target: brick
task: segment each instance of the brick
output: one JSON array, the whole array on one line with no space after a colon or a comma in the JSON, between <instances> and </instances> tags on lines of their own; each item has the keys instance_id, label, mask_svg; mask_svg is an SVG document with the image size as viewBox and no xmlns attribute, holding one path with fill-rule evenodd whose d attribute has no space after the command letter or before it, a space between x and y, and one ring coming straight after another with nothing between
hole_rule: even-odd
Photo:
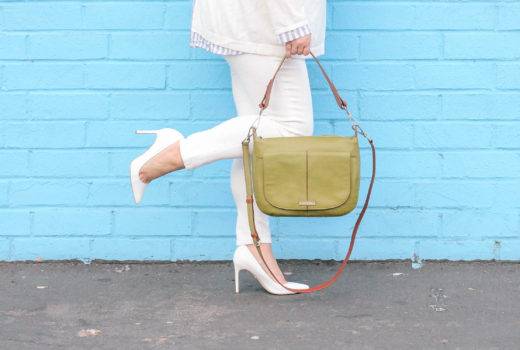
<instances>
[{"instance_id":1,"label":"brick","mask_svg":"<svg viewBox=\"0 0 520 350\"><path fill-rule=\"evenodd\" d=\"M105 150L86 150L84 149L79 152L75 150L36 150L32 152L31 159L31 173L35 176L49 176L54 178L65 177L99 177L108 175L109 171L109 153Z\"/></svg>"},{"instance_id":2,"label":"brick","mask_svg":"<svg viewBox=\"0 0 520 350\"><path fill-rule=\"evenodd\" d=\"M61 89L77 89L83 87L83 66L78 63L65 64L61 63L21 63L19 64L9 64L4 66L2 86L8 90L31 90L40 89L44 90Z\"/></svg>"},{"instance_id":3,"label":"brick","mask_svg":"<svg viewBox=\"0 0 520 350\"><path fill-rule=\"evenodd\" d=\"M495 71L494 64L482 62L472 63L465 62L463 63L416 63L415 68L415 72L416 88L421 89L489 89L494 87L495 83Z\"/></svg>"},{"instance_id":4,"label":"brick","mask_svg":"<svg viewBox=\"0 0 520 350\"><path fill-rule=\"evenodd\" d=\"M140 129L159 129L164 127L164 123L158 122L146 122L146 128L143 121L119 122L108 121L106 122L96 121L88 124L86 128L87 138L87 147L126 147L130 146L135 147L150 147L154 140L153 135L139 135L135 134L135 130Z\"/></svg>"},{"instance_id":5,"label":"brick","mask_svg":"<svg viewBox=\"0 0 520 350\"><path fill-rule=\"evenodd\" d=\"M480 182L472 181L457 181L433 180L431 181L417 182L413 185L414 191L414 203L416 207L427 208L448 208L453 209L480 208L490 208L497 202L497 192L493 181Z\"/></svg>"},{"instance_id":6,"label":"brick","mask_svg":"<svg viewBox=\"0 0 520 350\"><path fill-rule=\"evenodd\" d=\"M520 34L516 33L446 33L444 36L444 57L450 59L475 59L479 60L490 59L516 59L520 58Z\"/></svg>"},{"instance_id":7,"label":"brick","mask_svg":"<svg viewBox=\"0 0 520 350\"><path fill-rule=\"evenodd\" d=\"M373 64L345 63L339 63L334 65L331 78L338 89L384 90L408 90L414 87L414 73L413 66L400 63L396 64L382 63L377 62Z\"/></svg>"},{"instance_id":8,"label":"brick","mask_svg":"<svg viewBox=\"0 0 520 350\"><path fill-rule=\"evenodd\" d=\"M474 30L494 29L495 13L495 3L455 3L418 3L414 6L415 14L414 29L427 30L467 30L476 29Z\"/></svg>"},{"instance_id":9,"label":"brick","mask_svg":"<svg viewBox=\"0 0 520 350\"><path fill-rule=\"evenodd\" d=\"M363 119L371 119L383 121L394 120L428 120L437 119L441 112L441 99L436 95L400 94L391 92L383 94L362 94L360 100L360 113L359 117Z\"/></svg>"},{"instance_id":10,"label":"brick","mask_svg":"<svg viewBox=\"0 0 520 350\"><path fill-rule=\"evenodd\" d=\"M493 132L494 136L491 142L494 147L501 148L512 148L516 149L520 147L520 129L518 124L518 120L513 122L505 123L498 123L493 126Z\"/></svg>"},{"instance_id":11,"label":"brick","mask_svg":"<svg viewBox=\"0 0 520 350\"><path fill-rule=\"evenodd\" d=\"M442 115L442 119L451 119L468 120L475 119L479 120L508 119L514 120L518 119L520 107L520 94L496 94L498 93L486 94L478 93L472 94L455 93L451 94L442 94L442 104L443 108Z\"/></svg>"},{"instance_id":12,"label":"brick","mask_svg":"<svg viewBox=\"0 0 520 350\"><path fill-rule=\"evenodd\" d=\"M383 151L379 153L377 174L379 178L411 178L428 178L441 176L441 162L443 154L436 152L431 152L427 151L423 152L404 151ZM365 167L369 168L371 164L366 164ZM367 156L366 160L368 163L369 159Z\"/></svg>"},{"instance_id":13,"label":"brick","mask_svg":"<svg viewBox=\"0 0 520 350\"><path fill-rule=\"evenodd\" d=\"M333 124L327 121L318 121L314 122L313 130L313 134L316 135L330 135L334 134L334 131Z\"/></svg>"},{"instance_id":14,"label":"brick","mask_svg":"<svg viewBox=\"0 0 520 350\"><path fill-rule=\"evenodd\" d=\"M106 34L86 33L64 33L28 34L28 53L27 55L29 59L58 59L62 60L67 59L75 60L88 59L100 59L108 57L108 38Z\"/></svg>"},{"instance_id":15,"label":"brick","mask_svg":"<svg viewBox=\"0 0 520 350\"><path fill-rule=\"evenodd\" d=\"M450 148L481 149L490 148L493 137L492 129L494 124L486 122L418 122L414 126L414 143L415 147L420 148L436 149L441 148Z\"/></svg>"},{"instance_id":16,"label":"brick","mask_svg":"<svg viewBox=\"0 0 520 350\"><path fill-rule=\"evenodd\" d=\"M228 92L216 92L195 91L190 92L190 96L191 118L194 120L214 120L221 121L237 115L232 94Z\"/></svg>"},{"instance_id":17,"label":"brick","mask_svg":"<svg viewBox=\"0 0 520 350\"><path fill-rule=\"evenodd\" d=\"M173 29L178 30L180 29L185 30L191 27L192 11L193 2L174 2L166 5L166 9L165 22L164 27L167 29Z\"/></svg>"},{"instance_id":18,"label":"brick","mask_svg":"<svg viewBox=\"0 0 520 350\"><path fill-rule=\"evenodd\" d=\"M85 67L85 87L92 89L164 89L165 85L165 68L162 64L142 63L91 63Z\"/></svg>"},{"instance_id":19,"label":"brick","mask_svg":"<svg viewBox=\"0 0 520 350\"><path fill-rule=\"evenodd\" d=\"M170 260L171 256L170 239L166 238L96 238L92 240L91 249L91 259L116 260Z\"/></svg>"},{"instance_id":20,"label":"brick","mask_svg":"<svg viewBox=\"0 0 520 350\"><path fill-rule=\"evenodd\" d=\"M1 181L0 179L0 206L4 206L8 205L9 201L9 197L8 196L9 192L10 182L6 181Z\"/></svg>"},{"instance_id":21,"label":"brick","mask_svg":"<svg viewBox=\"0 0 520 350\"><path fill-rule=\"evenodd\" d=\"M330 92L330 89L327 82L322 73L318 65L312 61L308 60L306 62L309 79L311 89L316 90L326 90ZM340 89L335 80L332 76L333 71L332 70L337 63L334 63L323 60L321 60L321 64L328 75L333 81L336 87Z\"/></svg>"},{"instance_id":22,"label":"brick","mask_svg":"<svg viewBox=\"0 0 520 350\"><path fill-rule=\"evenodd\" d=\"M132 30L141 29L158 29L162 28L163 22L164 4L151 2L133 2L114 2L86 3L84 6L84 25L85 29L128 29Z\"/></svg>"},{"instance_id":23,"label":"brick","mask_svg":"<svg viewBox=\"0 0 520 350\"><path fill-rule=\"evenodd\" d=\"M442 217L442 232L443 236L452 238L463 237L475 239L476 238L489 238L512 237L518 237L519 228L518 217L517 213L497 212L491 211L487 210L468 210L463 212L457 211L448 211L444 213Z\"/></svg>"},{"instance_id":24,"label":"brick","mask_svg":"<svg viewBox=\"0 0 520 350\"><path fill-rule=\"evenodd\" d=\"M132 32L131 34L123 33L117 33L111 34L110 49L110 58L115 59L148 60L179 59L189 59L190 53L188 44L190 36L186 33L136 33Z\"/></svg>"},{"instance_id":25,"label":"brick","mask_svg":"<svg viewBox=\"0 0 520 350\"><path fill-rule=\"evenodd\" d=\"M51 208L39 209L39 208L34 211L34 224L33 231L35 235L40 236L93 236L106 235L110 234L110 227L111 215L110 210L106 209L68 208Z\"/></svg>"},{"instance_id":26,"label":"brick","mask_svg":"<svg viewBox=\"0 0 520 350\"><path fill-rule=\"evenodd\" d=\"M375 182L371 195L370 202L371 206L376 207L396 208L403 207L414 207L417 205L414 200L414 184L408 181L403 181L386 179L382 179ZM362 205L367 192L369 179L362 179L360 186L360 193L358 201L358 206Z\"/></svg>"},{"instance_id":27,"label":"brick","mask_svg":"<svg viewBox=\"0 0 520 350\"><path fill-rule=\"evenodd\" d=\"M329 90L325 91L314 91L312 97L313 103L314 121L326 120L341 121L346 120L347 116L345 111L339 108L333 94ZM358 107L358 99L356 93L349 91L339 91L340 96L347 102L349 110L354 114L356 114Z\"/></svg>"},{"instance_id":28,"label":"brick","mask_svg":"<svg viewBox=\"0 0 520 350\"><path fill-rule=\"evenodd\" d=\"M402 238L378 238L358 237L356 241L351 257L352 260L395 259L404 259L409 260L413 255L417 244L416 242L420 239ZM338 255L337 260L343 259L346 253L348 241L346 242L341 242L340 252Z\"/></svg>"},{"instance_id":29,"label":"brick","mask_svg":"<svg viewBox=\"0 0 520 350\"><path fill-rule=\"evenodd\" d=\"M87 120L98 120L108 118L109 104L109 96L99 93L64 93L48 92L46 93L32 93L27 96L28 104L28 117L33 119L44 120L42 119Z\"/></svg>"},{"instance_id":30,"label":"brick","mask_svg":"<svg viewBox=\"0 0 520 350\"><path fill-rule=\"evenodd\" d=\"M327 32L326 35L325 48L326 46L326 57L330 59L353 60L359 57L358 46L359 48L359 40L357 35L343 32Z\"/></svg>"},{"instance_id":31,"label":"brick","mask_svg":"<svg viewBox=\"0 0 520 350\"><path fill-rule=\"evenodd\" d=\"M497 29L502 30L514 30L520 29L520 21L517 19L520 18L520 4L514 2L510 3L497 3L498 9L498 18Z\"/></svg>"},{"instance_id":32,"label":"brick","mask_svg":"<svg viewBox=\"0 0 520 350\"><path fill-rule=\"evenodd\" d=\"M373 29L410 29L414 27L415 9L407 4L399 4L372 2L357 3L349 2L333 2L332 24L332 28L337 29L352 29L356 30Z\"/></svg>"},{"instance_id":33,"label":"brick","mask_svg":"<svg viewBox=\"0 0 520 350\"><path fill-rule=\"evenodd\" d=\"M421 237L437 237L441 235L441 215L439 212L412 208L413 209L392 209L374 210L367 214L360 229L363 237L400 237L404 238Z\"/></svg>"},{"instance_id":34,"label":"brick","mask_svg":"<svg viewBox=\"0 0 520 350\"><path fill-rule=\"evenodd\" d=\"M374 144L376 148L386 148L397 149L413 147L413 125L407 122L386 122L368 121L357 119L359 124L368 135L374 140ZM335 122L333 131L337 134L346 135L353 135L352 125L350 121ZM364 138L360 135L358 135L360 147L370 147Z\"/></svg>"},{"instance_id":35,"label":"brick","mask_svg":"<svg viewBox=\"0 0 520 350\"><path fill-rule=\"evenodd\" d=\"M520 239L500 239L500 249L498 253L498 259L503 260L516 261L520 260Z\"/></svg>"},{"instance_id":36,"label":"brick","mask_svg":"<svg viewBox=\"0 0 520 350\"><path fill-rule=\"evenodd\" d=\"M6 209L0 211L0 236L18 236L23 235L27 236L30 235L31 223L31 219L29 210L16 210Z\"/></svg>"},{"instance_id":37,"label":"brick","mask_svg":"<svg viewBox=\"0 0 520 350\"><path fill-rule=\"evenodd\" d=\"M494 239L488 239L475 240L469 239L454 239L449 238L441 240L420 240L420 256L424 259L437 259L460 260L470 260L481 259L488 260L494 258Z\"/></svg>"},{"instance_id":38,"label":"brick","mask_svg":"<svg viewBox=\"0 0 520 350\"><path fill-rule=\"evenodd\" d=\"M0 164L3 164L5 166L0 167L0 177L11 176L28 176L29 174L28 159L29 161L29 151L23 150L0 150Z\"/></svg>"},{"instance_id":39,"label":"brick","mask_svg":"<svg viewBox=\"0 0 520 350\"><path fill-rule=\"evenodd\" d=\"M139 120L162 119L188 119L190 114L190 98L188 94L184 93L157 93L122 93L112 94L110 101L110 116L114 119L135 119Z\"/></svg>"},{"instance_id":40,"label":"brick","mask_svg":"<svg viewBox=\"0 0 520 350\"><path fill-rule=\"evenodd\" d=\"M484 151L462 152L443 152L442 156L443 170L443 177L456 178L490 178L513 177L519 177L520 171L520 152L489 151L483 150Z\"/></svg>"},{"instance_id":41,"label":"brick","mask_svg":"<svg viewBox=\"0 0 520 350\"><path fill-rule=\"evenodd\" d=\"M4 146L16 148L57 148L82 147L84 143L85 126L83 122L33 122L29 123L23 122L12 122L4 123L0 135L4 140Z\"/></svg>"},{"instance_id":42,"label":"brick","mask_svg":"<svg viewBox=\"0 0 520 350\"><path fill-rule=\"evenodd\" d=\"M10 250L10 243L8 239L4 238L0 238L0 261L7 261L9 260Z\"/></svg>"},{"instance_id":43,"label":"brick","mask_svg":"<svg viewBox=\"0 0 520 350\"><path fill-rule=\"evenodd\" d=\"M10 34L0 34L0 58L3 60L11 59L15 60L24 59L26 58L26 44L25 46L26 38L24 34Z\"/></svg>"},{"instance_id":44,"label":"brick","mask_svg":"<svg viewBox=\"0 0 520 350\"><path fill-rule=\"evenodd\" d=\"M41 3L29 2L14 2L12 3L6 3L2 4L3 16L3 28L9 30L51 30L80 29L82 21L81 16L81 4L77 2L66 3L60 2L45 2Z\"/></svg>"},{"instance_id":45,"label":"brick","mask_svg":"<svg viewBox=\"0 0 520 350\"><path fill-rule=\"evenodd\" d=\"M7 93L3 92L0 96L0 106L3 106L0 110L0 120L7 120L12 119L16 120L21 119L28 119L27 110L27 95L24 93Z\"/></svg>"},{"instance_id":46,"label":"brick","mask_svg":"<svg viewBox=\"0 0 520 350\"><path fill-rule=\"evenodd\" d=\"M191 232L191 212L188 210L180 210L169 208L137 208L135 209L117 209L115 213L114 234L125 236L147 236L162 235L166 236L181 235L189 235Z\"/></svg>"},{"instance_id":47,"label":"brick","mask_svg":"<svg viewBox=\"0 0 520 350\"><path fill-rule=\"evenodd\" d=\"M519 181L517 175L517 178L509 180L496 181L495 186L495 193L493 206L498 210L506 211L510 211L512 209L520 209L520 201L518 200L520 197L520 186L518 186Z\"/></svg>"},{"instance_id":48,"label":"brick","mask_svg":"<svg viewBox=\"0 0 520 350\"><path fill-rule=\"evenodd\" d=\"M233 159L224 159L217 162L209 163L201 167L200 167L186 171L186 175L190 172L192 173L194 178L202 179L209 178L224 178L229 179L231 166ZM180 172L174 176L179 176L183 173ZM237 162L242 160L240 158L236 158Z\"/></svg>"},{"instance_id":49,"label":"brick","mask_svg":"<svg viewBox=\"0 0 520 350\"><path fill-rule=\"evenodd\" d=\"M202 261L207 260L231 260L233 256L234 250L236 247L234 240L230 238L217 238L213 237L209 238L195 238L177 237L172 240L173 248L172 261L183 260Z\"/></svg>"},{"instance_id":50,"label":"brick","mask_svg":"<svg viewBox=\"0 0 520 350\"><path fill-rule=\"evenodd\" d=\"M497 87L501 89L520 89L520 64L510 63L512 64L497 64Z\"/></svg>"},{"instance_id":51,"label":"brick","mask_svg":"<svg viewBox=\"0 0 520 350\"><path fill-rule=\"evenodd\" d=\"M236 218L237 214L235 209L232 210L221 210L217 211L203 210L198 210L194 212L193 219L193 233L195 236L208 237L236 237Z\"/></svg>"},{"instance_id":52,"label":"brick","mask_svg":"<svg viewBox=\"0 0 520 350\"><path fill-rule=\"evenodd\" d=\"M303 239L291 237L292 238L273 236L273 252L276 257L280 257L284 259L339 259L340 255L344 254L342 249L345 245L345 241L343 240L331 238L309 238Z\"/></svg>"},{"instance_id":53,"label":"brick","mask_svg":"<svg viewBox=\"0 0 520 350\"><path fill-rule=\"evenodd\" d=\"M231 89L231 81L228 63L219 60L218 62L200 62L196 61L187 63L183 62L177 62L173 63L168 66L168 88L175 89Z\"/></svg>"},{"instance_id":54,"label":"brick","mask_svg":"<svg viewBox=\"0 0 520 350\"><path fill-rule=\"evenodd\" d=\"M88 183L83 181L71 180L51 180L27 179L12 182L10 190L9 203L13 206L57 205L61 206L84 205L87 199L88 191Z\"/></svg>"},{"instance_id":55,"label":"brick","mask_svg":"<svg viewBox=\"0 0 520 350\"><path fill-rule=\"evenodd\" d=\"M25 260L34 260L38 258L45 260L83 259L88 258L89 254L89 239L77 237L75 238L53 238L49 237L41 238L32 237L28 238L14 238L12 242L12 253L10 259L14 261Z\"/></svg>"},{"instance_id":56,"label":"brick","mask_svg":"<svg viewBox=\"0 0 520 350\"><path fill-rule=\"evenodd\" d=\"M412 59L435 59L440 56L441 40L440 35L436 33L432 34L416 33L385 33L377 32L375 33L364 33L360 35L360 59L365 60L372 60L395 59L399 60Z\"/></svg>"},{"instance_id":57,"label":"brick","mask_svg":"<svg viewBox=\"0 0 520 350\"><path fill-rule=\"evenodd\" d=\"M129 177L123 179L108 180L98 179L92 180L87 201L85 202L89 206L124 206L135 205ZM147 186L142 202L140 204L141 206L150 205L163 205L168 203L168 183L163 179L159 179L149 186Z\"/></svg>"},{"instance_id":58,"label":"brick","mask_svg":"<svg viewBox=\"0 0 520 350\"><path fill-rule=\"evenodd\" d=\"M356 209L347 215L336 217L310 217L306 218L298 217L282 217L270 218L271 224L270 222L271 231L280 237L288 238L289 237L301 237L305 239L311 239L316 237L325 238L344 237L349 236L353 226L352 221L354 217L357 217L359 210Z\"/></svg>"},{"instance_id":59,"label":"brick","mask_svg":"<svg viewBox=\"0 0 520 350\"><path fill-rule=\"evenodd\" d=\"M234 207L234 203L230 189L229 181L213 180L196 180L194 179L189 181L171 181L170 188L170 204L175 205L190 206L197 207L201 206L222 207Z\"/></svg>"}]
</instances>

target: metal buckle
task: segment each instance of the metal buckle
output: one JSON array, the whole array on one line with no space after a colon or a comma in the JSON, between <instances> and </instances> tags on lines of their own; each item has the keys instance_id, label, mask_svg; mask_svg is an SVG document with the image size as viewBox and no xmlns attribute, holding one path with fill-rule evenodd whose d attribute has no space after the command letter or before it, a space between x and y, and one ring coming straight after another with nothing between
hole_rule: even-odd
<instances>
[{"instance_id":1,"label":"metal buckle","mask_svg":"<svg viewBox=\"0 0 520 350\"><path fill-rule=\"evenodd\" d=\"M366 132L362 129L357 121L352 115L352 114L348 108L347 106L345 109L347 116L350 121L352 125L352 129L355 131L356 135L358 132L370 141L372 141L371 140Z\"/></svg>"}]
</instances>

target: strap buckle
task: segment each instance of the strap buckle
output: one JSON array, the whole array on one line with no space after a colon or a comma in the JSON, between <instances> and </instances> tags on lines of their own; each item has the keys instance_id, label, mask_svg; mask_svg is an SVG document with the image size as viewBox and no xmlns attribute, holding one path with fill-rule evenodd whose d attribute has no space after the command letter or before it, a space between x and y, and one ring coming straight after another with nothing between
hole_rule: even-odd
<instances>
[{"instance_id":1,"label":"strap buckle","mask_svg":"<svg viewBox=\"0 0 520 350\"><path fill-rule=\"evenodd\" d=\"M251 126L248 131L248 133L247 135L242 142L244 144L249 141L254 134L256 134L256 127L252 126Z\"/></svg>"},{"instance_id":2,"label":"strap buckle","mask_svg":"<svg viewBox=\"0 0 520 350\"><path fill-rule=\"evenodd\" d=\"M368 135L361 127L358 122L352 115L351 111L350 111L347 106L345 109L347 116L347 117L350 121L352 125L352 128L357 135L358 131L362 136L366 138L367 140L372 141L372 140Z\"/></svg>"}]
</instances>

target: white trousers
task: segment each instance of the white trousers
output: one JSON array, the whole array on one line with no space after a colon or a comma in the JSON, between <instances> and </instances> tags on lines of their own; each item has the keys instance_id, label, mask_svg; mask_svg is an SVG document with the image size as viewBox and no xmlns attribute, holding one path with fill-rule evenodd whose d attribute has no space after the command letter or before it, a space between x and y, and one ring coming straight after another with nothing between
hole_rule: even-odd
<instances>
[{"instance_id":1,"label":"white trousers","mask_svg":"<svg viewBox=\"0 0 520 350\"><path fill-rule=\"evenodd\" d=\"M233 159L231 173L231 189L237 210L236 225L236 245L252 244L247 214L246 192L242 154L242 142L254 121L257 126L257 135L264 137L283 137L312 135L314 129L312 102L307 66L303 58L287 58L277 74L272 90L269 106L265 109L260 118L255 122L259 114L259 104L263 97L267 84L272 77L281 59L280 57L246 53L233 56L224 56L230 68L233 98L236 106L237 115L209 129L191 134L180 140L180 152L186 169L192 169L222 159ZM269 222L269 216L261 212L254 201L254 213L257 230L262 243L272 243ZM253 147L251 138L250 151Z\"/></svg>"}]
</instances>

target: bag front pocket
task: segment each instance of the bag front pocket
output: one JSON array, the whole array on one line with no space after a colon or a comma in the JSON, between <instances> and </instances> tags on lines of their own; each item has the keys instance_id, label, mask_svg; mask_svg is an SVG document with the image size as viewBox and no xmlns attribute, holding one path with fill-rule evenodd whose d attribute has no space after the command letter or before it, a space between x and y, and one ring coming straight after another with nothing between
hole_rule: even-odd
<instances>
[{"instance_id":1,"label":"bag front pocket","mask_svg":"<svg viewBox=\"0 0 520 350\"><path fill-rule=\"evenodd\" d=\"M319 151L307 150L305 151L285 151L264 153L263 158L263 188L266 201L278 208L288 210L321 210L335 208L346 202L350 195L350 153L345 151Z\"/></svg>"}]
</instances>

